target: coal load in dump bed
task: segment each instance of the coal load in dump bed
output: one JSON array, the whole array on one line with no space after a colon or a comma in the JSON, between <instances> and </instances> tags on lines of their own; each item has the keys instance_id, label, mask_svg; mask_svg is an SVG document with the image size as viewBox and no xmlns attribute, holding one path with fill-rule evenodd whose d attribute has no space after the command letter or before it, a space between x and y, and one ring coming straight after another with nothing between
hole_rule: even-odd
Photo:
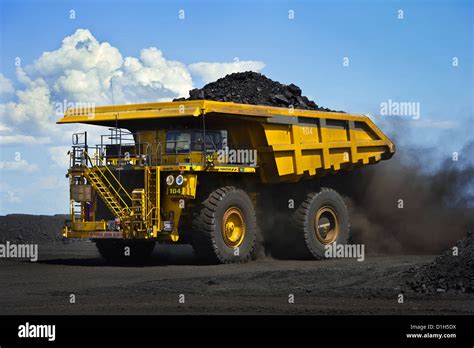
<instances>
[{"instance_id":1,"label":"coal load in dump bed","mask_svg":"<svg viewBox=\"0 0 474 348\"><path fill-rule=\"evenodd\" d=\"M315 102L310 100L306 97L301 95L302 91L299 87L293 84L287 85L274 81L259 73L249 71L230 74L204 86L203 88L190 90L190 97L186 99L181 97L172 101L197 100L208 100L258 105L265 105L279 107L288 107L291 105L297 109L301 109L325 111L336 111L318 106Z\"/></svg>"},{"instance_id":2,"label":"coal load in dump bed","mask_svg":"<svg viewBox=\"0 0 474 348\"><path fill-rule=\"evenodd\" d=\"M474 293L474 233L471 232L463 239L459 241L456 245L458 255L453 255L454 249L449 249L429 264L418 268L411 269L412 279L407 281L408 285L415 291L420 292L436 292L455 291L469 293Z\"/></svg>"}]
</instances>

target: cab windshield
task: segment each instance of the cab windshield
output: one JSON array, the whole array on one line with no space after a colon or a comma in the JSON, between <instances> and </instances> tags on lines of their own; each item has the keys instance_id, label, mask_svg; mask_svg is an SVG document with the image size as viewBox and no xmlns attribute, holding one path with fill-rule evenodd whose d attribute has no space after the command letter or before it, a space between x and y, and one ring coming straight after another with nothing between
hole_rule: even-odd
<instances>
[{"instance_id":1,"label":"cab windshield","mask_svg":"<svg viewBox=\"0 0 474 348\"><path fill-rule=\"evenodd\" d=\"M165 151L166 154L180 154L192 152L203 152L205 147L207 152L214 152L227 146L227 131L223 130L210 130L205 132L205 142L204 139L204 132L200 130L173 131L167 131L167 135Z\"/></svg>"}]
</instances>

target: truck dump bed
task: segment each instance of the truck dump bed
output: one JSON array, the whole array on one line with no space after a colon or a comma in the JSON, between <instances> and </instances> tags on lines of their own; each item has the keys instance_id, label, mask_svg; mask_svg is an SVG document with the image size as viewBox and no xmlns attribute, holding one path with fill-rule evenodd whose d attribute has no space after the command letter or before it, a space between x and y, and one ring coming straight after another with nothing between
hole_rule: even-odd
<instances>
[{"instance_id":1,"label":"truck dump bed","mask_svg":"<svg viewBox=\"0 0 474 348\"><path fill-rule=\"evenodd\" d=\"M390 158L395 153L395 146L367 116L333 112L316 111L203 100L97 107L93 112L69 109L59 123L82 123L125 128L136 131L185 127L189 124L199 124L208 129L227 129L229 138L229 147L237 149L257 149L257 172L262 182L289 182L298 181L304 177L321 176L341 170L349 170L362 165L373 164L381 160Z\"/></svg>"}]
</instances>

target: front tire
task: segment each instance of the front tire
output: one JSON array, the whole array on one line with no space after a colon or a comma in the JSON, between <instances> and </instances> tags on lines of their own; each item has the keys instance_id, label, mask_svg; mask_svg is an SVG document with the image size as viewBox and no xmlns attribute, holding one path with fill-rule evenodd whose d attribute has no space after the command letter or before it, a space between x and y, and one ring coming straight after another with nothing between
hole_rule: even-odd
<instances>
[{"instance_id":1,"label":"front tire","mask_svg":"<svg viewBox=\"0 0 474 348\"><path fill-rule=\"evenodd\" d=\"M348 210L341 196L334 190L327 188L322 188L319 192L308 194L306 198L300 205L295 213L293 214L292 221L296 228L297 237L299 249L299 253L302 258L310 258L321 259L325 258L326 247L334 243L339 244L347 244L350 233L350 227Z\"/></svg>"},{"instance_id":2,"label":"front tire","mask_svg":"<svg viewBox=\"0 0 474 348\"><path fill-rule=\"evenodd\" d=\"M247 262L251 257L255 248L257 229L257 225L255 211L253 204L247 193L232 186L226 186L213 191L201 205L193 220L192 237L192 241L193 247L199 259L207 263L236 263Z\"/></svg>"}]
</instances>

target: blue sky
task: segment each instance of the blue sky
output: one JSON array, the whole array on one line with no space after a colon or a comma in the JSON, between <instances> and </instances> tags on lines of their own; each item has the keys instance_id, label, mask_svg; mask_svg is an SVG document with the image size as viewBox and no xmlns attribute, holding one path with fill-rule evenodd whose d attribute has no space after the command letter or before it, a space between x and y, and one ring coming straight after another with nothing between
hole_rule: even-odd
<instances>
[{"instance_id":1,"label":"blue sky","mask_svg":"<svg viewBox=\"0 0 474 348\"><path fill-rule=\"evenodd\" d=\"M0 192L0 214L17 212L50 214L67 212L68 202L64 176L66 170L52 156L68 145L68 128L54 124L55 115L38 116L26 106L23 118L18 91L28 90L32 96L48 94L47 102L85 97L83 93L73 87L80 86L67 72L76 69L88 82L90 77L84 67L90 67L90 62L80 67L79 61L67 61L69 51L63 49L54 60L41 59L43 52L59 51L65 37L87 37L97 40L97 46L107 43L118 52L116 62L104 57L83 55L76 59L98 59L105 65L95 85L104 97L97 100L98 105L107 102L107 78L125 70L126 77L118 83L124 102L151 101L178 95L189 86L201 87L208 77L224 74L236 57L244 63L240 68L251 67L280 82L298 84L308 97L320 105L345 111L372 115L381 128L391 134L397 129L403 129L397 136L397 145L438 146L440 162L472 139L473 103L473 1L158 1L10 1L0 0L0 72L3 77L1 103L10 105L0 111L1 135L7 136L0 152L0 174L2 185ZM420 103L421 116L417 121L407 117L380 115L380 104L389 100ZM140 94L136 95L131 81L136 81L138 75L120 66L120 59L136 58L145 73L154 77L141 80ZM166 58L161 66L146 66L146 55L141 51L154 46ZM179 74L168 73L161 82L161 73L154 75L152 69L173 69L170 64L188 77L187 83L180 81ZM19 75L15 60L21 57L21 66L29 80L25 83ZM16 135L29 136L29 144L22 143ZM90 33L76 34L78 29L86 29ZM344 57L349 58L349 66L342 65ZM185 18L179 19L179 10L184 10ZM289 10L294 10L294 19L289 19ZM194 67L195 63L205 63L201 69ZM156 50L149 50L148 54L155 58ZM70 10L75 11L75 19L70 19ZM453 66L453 57L458 58L458 66ZM399 10L403 10L403 19L399 19Z\"/></svg>"}]
</instances>

